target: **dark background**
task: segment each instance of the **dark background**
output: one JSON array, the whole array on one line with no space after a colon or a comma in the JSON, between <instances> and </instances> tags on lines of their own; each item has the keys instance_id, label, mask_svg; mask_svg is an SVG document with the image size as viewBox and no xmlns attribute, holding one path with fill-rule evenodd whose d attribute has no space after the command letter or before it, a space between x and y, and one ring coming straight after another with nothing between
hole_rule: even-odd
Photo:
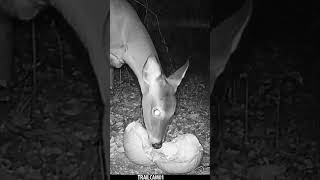
<instances>
[{"instance_id":1,"label":"dark background","mask_svg":"<svg viewBox=\"0 0 320 180\"><path fill-rule=\"evenodd\" d=\"M253 1L253 9L251 17L237 49L231 57L224 72L216 82L211 100L212 136L213 142L211 159L214 177L218 179L231 178L258 179L263 175L287 179L317 178L320 136L319 129L320 91L319 80L320 76L319 69L320 63L319 54L320 6L317 1L258 1ZM213 28L230 16L241 7L244 1L220 0L215 0L213 8ZM312 166L308 167L305 162L310 160Z\"/></svg>"}]
</instances>

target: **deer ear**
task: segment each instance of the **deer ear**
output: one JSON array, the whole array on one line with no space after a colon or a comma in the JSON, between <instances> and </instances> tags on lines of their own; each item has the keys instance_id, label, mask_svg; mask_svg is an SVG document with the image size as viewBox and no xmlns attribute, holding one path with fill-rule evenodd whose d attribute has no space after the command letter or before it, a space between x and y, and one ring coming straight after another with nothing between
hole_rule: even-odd
<instances>
[{"instance_id":1,"label":"deer ear","mask_svg":"<svg viewBox=\"0 0 320 180\"><path fill-rule=\"evenodd\" d=\"M241 39L242 34L244 30L247 25L252 13L252 0L246 0L246 2L241 9L240 9L230 17L225 20L216 27L211 30L210 36L210 49L211 47L210 56L210 94L212 93L214 86L215 80L222 74L231 55L236 49Z\"/></svg>"},{"instance_id":2,"label":"deer ear","mask_svg":"<svg viewBox=\"0 0 320 180\"><path fill-rule=\"evenodd\" d=\"M175 92L177 88L181 82L184 77L187 70L189 66L189 60L187 60L187 62L174 73L167 78L167 80L170 84L170 85L174 87Z\"/></svg>"},{"instance_id":3,"label":"deer ear","mask_svg":"<svg viewBox=\"0 0 320 180\"><path fill-rule=\"evenodd\" d=\"M152 81L153 81L160 76L161 76L161 69L159 64L155 56L149 56L143 67L142 72L143 80L149 85L150 85Z\"/></svg>"}]
</instances>

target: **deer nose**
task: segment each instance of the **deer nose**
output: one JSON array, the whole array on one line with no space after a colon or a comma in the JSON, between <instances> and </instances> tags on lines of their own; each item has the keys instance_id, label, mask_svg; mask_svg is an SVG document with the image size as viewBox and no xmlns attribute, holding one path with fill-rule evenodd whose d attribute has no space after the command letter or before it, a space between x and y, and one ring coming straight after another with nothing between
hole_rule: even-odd
<instances>
[{"instance_id":1,"label":"deer nose","mask_svg":"<svg viewBox=\"0 0 320 180\"><path fill-rule=\"evenodd\" d=\"M156 143L152 144L152 147L156 149L160 149L162 146L162 142L158 142L160 143Z\"/></svg>"}]
</instances>

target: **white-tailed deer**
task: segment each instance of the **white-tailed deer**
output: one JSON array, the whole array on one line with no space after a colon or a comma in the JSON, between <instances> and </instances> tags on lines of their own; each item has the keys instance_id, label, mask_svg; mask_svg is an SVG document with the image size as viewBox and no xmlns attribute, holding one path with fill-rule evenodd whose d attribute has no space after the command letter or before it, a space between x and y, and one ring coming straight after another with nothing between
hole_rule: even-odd
<instances>
[{"instance_id":1,"label":"white-tailed deer","mask_svg":"<svg viewBox=\"0 0 320 180\"><path fill-rule=\"evenodd\" d=\"M224 70L227 63L231 55L236 49L241 38L241 36L250 18L252 9L252 4L251 0L247 0L243 7L235 13L230 17L221 23L211 30L210 37L211 54L210 55L210 94L212 93L215 81Z\"/></svg>"},{"instance_id":2,"label":"white-tailed deer","mask_svg":"<svg viewBox=\"0 0 320 180\"><path fill-rule=\"evenodd\" d=\"M142 103L143 117L149 138L150 143L152 144L154 148L160 148L170 120L175 111L176 103L175 93L177 88L184 76L189 65L188 61L174 73L171 76L167 77L163 74L160 64L158 60L158 56L152 41L146 29L133 8L126 0L110 0L110 65L119 69L124 63L128 64L135 74L138 80L142 94ZM110 82L113 82L113 70L111 66L110 73Z\"/></svg>"}]
</instances>

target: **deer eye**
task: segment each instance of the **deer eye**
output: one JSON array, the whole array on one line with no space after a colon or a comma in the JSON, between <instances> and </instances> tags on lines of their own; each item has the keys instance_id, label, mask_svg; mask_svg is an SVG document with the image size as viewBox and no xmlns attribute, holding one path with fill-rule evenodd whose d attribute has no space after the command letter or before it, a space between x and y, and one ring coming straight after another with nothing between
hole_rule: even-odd
<instances>
[{"instance_id":1,"label":"deer eye","mask_svg":"<svg viewBox=\"0 0 320 180\"><path fill-rule=\"evenodd\" d=\"M161 111L156 107L155 106L152 110L152 112L153 116L158 117L160 117L161 113Z\"/></svg>"}]
</instances>

